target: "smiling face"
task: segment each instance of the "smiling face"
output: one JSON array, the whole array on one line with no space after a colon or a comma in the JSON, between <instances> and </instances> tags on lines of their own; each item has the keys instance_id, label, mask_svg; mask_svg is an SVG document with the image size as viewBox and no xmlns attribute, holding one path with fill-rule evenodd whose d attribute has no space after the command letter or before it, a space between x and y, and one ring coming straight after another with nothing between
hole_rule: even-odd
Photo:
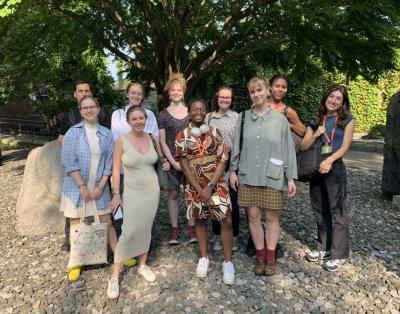
<instances>
[{"instance_id":1,"label":"smiling face","mask_svg":"<svg viewBox=\"0 0 400 314\"><path fill-rule=\"evenodd\" d=\"M228 89L221 89L218 93L217 100L219 109L223 111L224 112L228 110L231 106L232 102L232 91Z\"/></svg>"},{"instance_id":2,"label":"smiling face","mask_svg":"<svg viewBox=\"0 0 400 314\"><path fill-rule=\"evenodd\" d=\"M274 80L271 86L271 96L274 100L279 101L281 101L287 94L288 85L286 80L282 78L278 78Z\"/></svg>"},{"instance_id":3,"label":"smiling face","mask_svg":"<svg viewBox=\"0 0 400 314\"><path fill-rule=\"evenodd\" d=\"M141 132L144 130L146 122L146 117L144 112L140 110L135 110L131 112L130 111L127 121L128 123L131 127L134 132Z\"/></svg>"},{"instance_id":4,"label":"smiling face","mask_svg":"<svg viewBox=\"0 0 400 314\"><path fill-rule=\"evenodd\" d=\"M183 100L184 92L184 91L181 85L177 82L175 84L174 82L168 90L168 94L171 101L177 103L181 102Z\"/></svg>"},{"instance_id":5,"label":"smiling face","mask_svg":"<svg viewBox=\"0 0 400 314\"><path fill-rule=\"evenodd\" d=\"M259 107L263 106L266 102L269 95L269 91L266 85L261 82L257 82L249 86L249 90L250 98L255 107Z\"/></svg>"},{"instance_id":6,"label":"smiling face","mask_svg":"<svg viewBox=\"0 0 400 314\"><path fill-rule=\"evenodd\" d=\"M189 114L190 118L193 124L197 125L201 125L206 117L207 111L206 105L200 101L194 101L194 102L190 104Z\"/></svg>"},{"instance_id":7,"label":"smiling face","mask_svg":"<svg viewBox=\"0 0 400 314\"><path fill-rule=\"evenodd\" d=\"M325 102L326 110L327 108L327 114L329 115L336 114L339 109L343 106L343 96L342 92L338 90L333 90L328 96Z\"/></svg>"},{"instance_id":8,"label":"smiling face","mask_svg":"<svg viewBox=\"0 0 400 314\"><path fill-rule=\"evenodd\" d=\"M96 124L98 120L98 116L100 111L99 107L95 101L92 98L89 97L82 99L79 106L80 113L84 121L85 121L90 124Z\"/></svg>"},{"instance_id":9,"label":"smiling face","mask_svg":"<svg viewBox=\"0 0 400 314\"><path fill-rule=\"evenodd\" d=\"M90 85L86 83L81 83L83 84L77 84L75 88L74 95L75 99L76 99L78 104L79 104L82 98L86 96L92 96Z\"/></svg>"},{"instance_id":10,"label":"smiling face","mask_svg":"<svg viewBox=\"0 0 400 314\"><path fill-rule=\"evenodd\" d=\"M141 103L144 97L143 90L142 86L139 84L132 84L127 92L127 96L129 104L129 105L134 106L139 106Z\"/></svg>"}]
</instances>

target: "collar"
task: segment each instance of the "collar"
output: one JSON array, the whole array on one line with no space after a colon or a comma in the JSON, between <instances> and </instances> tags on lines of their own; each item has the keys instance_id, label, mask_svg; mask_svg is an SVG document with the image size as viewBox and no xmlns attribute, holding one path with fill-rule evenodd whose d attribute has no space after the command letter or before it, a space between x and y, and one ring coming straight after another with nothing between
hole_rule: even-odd
<instances>
[{"instance_id":1,"label":"collar","mask_svg":"<svg viewBox=\"0 0 400 314\"><path fill-rule=\"evenodd\" d=\"M263 116L259 116L255 113L254 108L251 108L250 111L252 120L256 120L260 118L262 119L266 119L264 118L270 113L272 109L268 106L266 111Z\"/></svg>"},{"instance_id":2,"label":"collar","mask_svg":"<svg viewBox=\"0 0 400 314\"><path fill-rule=\"evenodd\" d=\"M107 135L106 132L106 128L101 126L98 122L96 125L97 133L102 134L100 135L105 136ZM82 121L75 125L70 128L78 128L83 129L84 125L84 121L82 119Z\"/></svg>"},{"instance_id":3,"label":"collar","mask_svg":"<svg viewBox=\"0 0 400 314\"><path fill-rule=\"evenodd\" d=\"M234 111L230 109L224 113L221 117L217 116L217 112L215 111L211 112L210 115L211 115L210 119L216 118L214 119L220 119L224 117L225 116L227 116L229 118L234 118Z\"/></svg>"}]
</instances>

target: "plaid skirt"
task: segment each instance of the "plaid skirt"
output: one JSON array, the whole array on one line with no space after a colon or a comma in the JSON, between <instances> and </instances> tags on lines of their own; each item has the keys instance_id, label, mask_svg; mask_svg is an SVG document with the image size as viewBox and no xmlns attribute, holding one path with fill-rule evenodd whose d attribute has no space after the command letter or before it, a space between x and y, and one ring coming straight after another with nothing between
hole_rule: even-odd
<instances>
[{"instance_id":1,"label":"plaid skirt","mask_svg":"<svg viewBox=\"0 0 400 314\"><path fill-rule=\"evenodd\" d=\"M238 203L240 207L257 207L264 208L281 211L283 207L283 192L272 188L267 186L251 186L243 184L240 184L238 194Z\"/></svg>"}]
</instances>

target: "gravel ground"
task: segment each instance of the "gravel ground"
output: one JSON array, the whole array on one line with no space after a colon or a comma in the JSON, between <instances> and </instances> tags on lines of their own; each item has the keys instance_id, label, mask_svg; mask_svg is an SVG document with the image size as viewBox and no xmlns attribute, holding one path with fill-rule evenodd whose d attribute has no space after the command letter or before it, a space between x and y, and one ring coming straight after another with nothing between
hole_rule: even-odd
<instances>
[{"instance_id":1,"label":"gravel ground","mask_svg":"<svg viewBox=\"0 0 400 314\"><path fill-rule=\"evenodd\" d=\"M282 220L285 257L279 260L280 273L272 277L255 277L252 272L253 260L244 254L244 245L247 235L245 226L242 222L241 249L233 255L236 271L236 285L229 287L222 283L221 265L223 258L221 253L210 252L210 271L207 279L201 280L194 276L198 253L197 247L184 242L172 249L168 244L169 229L164 194L161 201L156 223L158 244L151 252L150 262L157 277L156 283L148 284L137 275L136 268L124 270L122 280L120 297L116 300L107 300L106 289L110 266L92 267L84 271L79 281L71 284L66 281L65 270L68 255L59 251L62 235L53 234L43 237L31 238L15 235L15 204L22 178L27 150L5 152L6 162L0 169L0 218L3 222L0 226L0 313L206 313L290 313L294 312L309 313L400 313L400 247L399 243L400 213L391 208L391 203L380 200L380 173L374 172L349 170L348 202L351 225L352 251L349 263L337 273L325 272L319 265L307 263L304 259L305 252L315 245L315 222L309 205L308 188L305 184L300 184L298 197L287 201ZM182 217L180 224L183 230L185 224Z\"/></svg>"},{"instance_id":2,"label":"gravel ground","mask_svg":"<svg viewBox=\"0 0 400 314\"><path fill-rule=\"evenodd\" d=\"M357 151L368 152L379 153L383 153L384 140L382 139L354 139L351 146L351 150Z\"/></svg>"}]
</instances>

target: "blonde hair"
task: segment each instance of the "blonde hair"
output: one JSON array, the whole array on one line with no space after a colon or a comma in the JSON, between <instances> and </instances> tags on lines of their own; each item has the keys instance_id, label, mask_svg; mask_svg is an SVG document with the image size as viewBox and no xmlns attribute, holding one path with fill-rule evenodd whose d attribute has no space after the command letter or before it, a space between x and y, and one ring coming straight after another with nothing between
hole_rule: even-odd
<instances>
[{"instance_id":1,"label":"blonde hair","mask_svg":"<svg viewBox=\"0 0 400 314\"><path fill-rule=\"evenodd\" d=\"M267 89L269 88L269 84L267 80L263 77L259 76L256 76L251 79L250 80L247 85L248 90L250 93L252 89L253 90L261 86L266 88Z\"/></svg>"},{"instance_id":2,"label":"blonde hair","mask_svg":"<svg viewBox=\"0 0 400 314\"><path fill-rule=\"evenodd\" d=\"M186 92L186 81L182 73L176 72L172 72L170 75L168 80L165 86L165 91L168 91L173 85L178 84L180 85L184 93Z\"/></svg>"}]
</instances>

